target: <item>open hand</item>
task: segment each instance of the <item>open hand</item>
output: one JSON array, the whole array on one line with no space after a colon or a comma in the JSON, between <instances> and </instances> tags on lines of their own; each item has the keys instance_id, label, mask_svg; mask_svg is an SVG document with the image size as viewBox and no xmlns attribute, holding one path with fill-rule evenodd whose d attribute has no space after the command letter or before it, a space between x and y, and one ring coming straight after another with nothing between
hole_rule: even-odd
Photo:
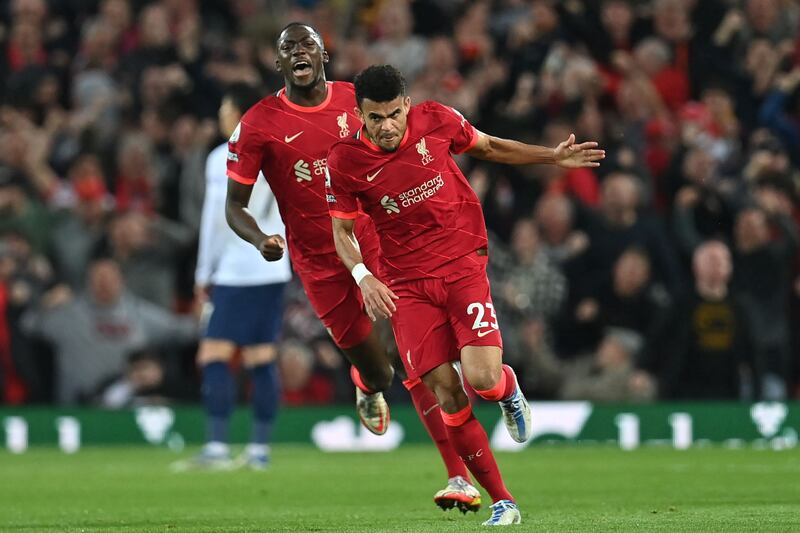
<instances>
[{"instance_id":1,"label":"open hand","mask_svg":"<svg viewBox=\"0 0 800 533\"><path fill-rule=\"evenodd\" d=\"M605 158L605 151L597 149L599 143L595 142L588 142L576 144L575 134L570 134L569 138L557 146L554 151L554 158L557 165L567 168L598 167L599 161Z\"/></svg>"},{"instance_id":2,"label":"open hand","mask_svg":"<svg viewBox=\"0 0 800 533\"><path fill-rule=\"evenodd\" d=\"M285 241L282 236L276 234L274 235L270 235L263 239L258 245L258 249L264 259L268 261L277 261L283 257L285 246Z\"/></svg>"},{"instance_id":3,"label":"open hand","mask_svg":"<svg viewBox=\"0 0 800 533\"><path fill-rule=\"evenodd\" d=\"M390 318L395 310L397 309L393 301L399 299L388 287L372 275L367 275L361 281L360 286L367 314L372 321L376 321L379 318Z\"/></svg>"}]
</instances>

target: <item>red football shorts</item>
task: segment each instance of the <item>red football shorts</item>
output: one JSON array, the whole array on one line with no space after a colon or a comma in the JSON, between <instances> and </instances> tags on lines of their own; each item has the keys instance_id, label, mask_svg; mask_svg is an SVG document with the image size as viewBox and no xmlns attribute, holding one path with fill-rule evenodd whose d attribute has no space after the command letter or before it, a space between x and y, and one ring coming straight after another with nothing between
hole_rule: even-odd
<instances>
[{"instance_id":1,"label":"red football shorts","mask_svg":"<svg viewBox=\"0 0 800 533\"><path fill-rule=\"evenodd\" d=\"M476 267L471 268L453 273L444 278L430 278L398 283L391 288L400 299L395 302L397 309L392 318L392 324L401 358L409 376L421 376L441 365L460 359L460 349L466 346L496 346L502 348L502 340L492 300L485 265Z\"/></svg>"},{"instance_id":2,"label":"red football shorts","mask_svg":"<svg viewBox=\"0 0 800 533\"><path fill-rule=\"evenodd\" d=\"M312 276L297 273L313 308L337 346L343 349L351 348L363 342L371 332L372 324L365 312L360 288L356 284L352 276L340 262L340 268L326 276ZM364 259L365 267L380 277L380 247L378 237L371 219L365 216L358 219L355 232Z\"/></svg>"}]
</instances>

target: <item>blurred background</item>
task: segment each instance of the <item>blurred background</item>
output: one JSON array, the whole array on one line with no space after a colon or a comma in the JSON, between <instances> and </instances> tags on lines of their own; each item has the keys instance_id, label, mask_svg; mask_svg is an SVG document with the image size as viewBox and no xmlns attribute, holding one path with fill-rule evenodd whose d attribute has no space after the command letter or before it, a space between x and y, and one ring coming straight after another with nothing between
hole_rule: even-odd
<instances>
[{"instance_id":1,"label":"blurred background","mask_svg":"<svg viewBox=\"0 0 800 533\"><path fill-rule=\"evenodd\" d=\"M458 161L483 203L491 239L490 275L509 362L516 367L526 394L533 399L577 399L601 402L652 402L658 400L786 400L800 397L800 283L798 257L800 133L800 2L789 0L501 0L333 1L226 0L8 0L0 3L0 388L3 404L95 405L110 408L199 401L199 379L194 359L200 326L192 289L207 154L222 141L216 119L220 97L229 84L243 81L262 88L265 95L283 86L274 65L276 33L290 20L309 22L322 32L330 57L328 79L348 80L371 63L392 63L406 74L414 102L434 99L459 109L479 130L552 147L574 131L579 140L597 140L609 155L599 169L566 170L549 166L507 167L466 159ZM353 389L344 363L294 281L289 288L279 360L285 406L352 402ZM398 383L392 402L409 401Z\"/></svg>"}]
</instances>

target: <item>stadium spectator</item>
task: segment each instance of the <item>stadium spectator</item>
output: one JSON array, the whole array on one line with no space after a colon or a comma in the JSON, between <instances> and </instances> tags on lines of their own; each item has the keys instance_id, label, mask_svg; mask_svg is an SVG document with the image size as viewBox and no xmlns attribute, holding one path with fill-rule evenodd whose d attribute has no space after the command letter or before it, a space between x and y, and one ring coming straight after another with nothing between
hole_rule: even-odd
<instances>
[{"instance_id":1,"label":"stadium spectator","mask_svg":"<svg viewBox=\"0 0 800 533\"><path fill-rule=\"evenodd\" d=\"M800 84L800 66L796 66L792 71L780 75L777 79L774 88L765 98L760 111L760 121L776 133L781 139L796 163L800 162L800 126L797 119L800 115L800 98L796 92Z\"/></svg>"},{"instance_id":2,"label":"stadium spectator","mask_svg":"<svg viewBox=\"0 0 800 533\"><path fill-rule=\"evenodd\" d=\"M179 317L166 310L145 301L127 292L119 267L113 260L101 259L91 264L88 275L87 288L75 296L64 285L56 286L45 294L37 307L29 310L23 318L23 327L28 334L40 337L52 343L56 357L56 373L57 401L62 404L73 404L86 400L104 380L122 371L128 354L135 350L154 345L172 346L182 343L192 343L197 337L197 323L192 317Z\"/></svg>"},{"instance_id":3,"label":"stadium spectator","mask_svg":"<svg viewBox=\"0 0 800 533\"><path fill-rule=\"evenodd\" d=\"M95 156L85 155L75 160L68 173L69 186L65 186L59 195L65 198L55 198L51 205L56 212L56 222L51 233L50 246L51 254L62 281L74 289L80 288L85 280L85 274L93 254L100 245L104 236L108 217L113 206L113 201L107 190L99 161ZM63 208L58 205L64 203Z\"/></svg>"},{"instance_id":4,"label":"stadium spectator","mask_svg":"<svg viewBox=\"0 0 800 533\"><path fill-rule=\"evenodd\" d=\"M582 254L589 245L588 234L575 228L574 209L568 198L560 194L551 193L542 196L535 208L534 216L542 238L542 250L554 262L564 268L569 261Z\"/></svg>"},{"instance_id":5,"label":"stadium spectator","mask_svg":"<svg viewBox=\"0 0 800 533\"><path fill-rule=\"evenodd\" d=\"M565 277L541 249L539 231L532 219L521 219L516 223L512 236L510 253L497 246L493 246L493 256L491 260L489 273L495 294L494 300L498 315L503 317L503 326L510 332L504 337L506 357L510 364L515 365L518 358L524 358L525 349L520 346L518 331L527 321L542 321L546 342L552 347L552 323L560 311L565 300L568 288Z\"/></svg>"},{"instance_id":6,"label":"stadium spectator","mask_svg":"<svg viewBox=\"0 0 800 533\"><path fill-rule=\"evenodd\" d=\"M107 242L101 246L101 254L110 256L117 262L123 274L127 288L135 295L161 307L171 308L175 305L176 291L176 256L187 237L183 227L169 221L151 217L139 212L133 211L119 215L109 222Z\"/></svg>"},{"instance_id":7,"label":"stadium spectator","mask_svg":"<svg viewBox=\"0 0 800 533\"><path fill-rule=\"evenodd\" d=\"M789 354L790 326L788 318L788 299L791 289L792 274L790 261L798 246L798 234L790 215L790 203L787 197L769 188L763 188L757 192L761 207L746 208L737 215L735 226L734 262L736 269L733 281L733 291L745 302L753 334L755 352L753 356L754 374L758 381L758 389L761 397L767 400L785 400L787 396L787 386L791 363Z\"/></svg>"},{"instance_id":8,"label":"stadium spectator","mask_svg":"<svg viewBox=\"0 0 800 533\"><path fill-rule=\"evenodd\" d=\"M23 176L13 173L6 168L0 174L0 220L0 232L12 230L22 233L34 248L40 252L46 251L51 227L51 215L45 206L30 193L28 183Z\"/></svg>"},{"instance_id":9,"label":"stadium spectator","mask_svg":"<svg viewBox=\"0 0 800 533\"><path fill-rule=\"evenodd\" d=\"M46 358L41 347L28 338L21 329L19 318L30 304L38 299L53 281L54 273L52 266L44 256L36 252L23 234L12 231L0 233L0 392L0 398L11 404L19 404L28 401L42 401L50 398L50 391L45 389L49 384L47 379L43 378L42 371Z\"/></svg>"},{"instance_id":10,"label":"stadium spectator","mask_svg":"<svg viewBox=\"0 0 800 533\"><path fill-rule=\"evenodd\" d=\"M166 371L159 355L153 351L141 350L128 355L125 365L124 372L106 383L102 384L92 401L101 407L109 409L117 409L147 405L167 403L172 395L165 376Z\"/></svg>"},{"instance_id":11,"label":"stadium spectator","mask_svg":"<svg viewBox=\"0 0 800 533\"><path fill-rule=\"evenodd\" d=\"M652 261L652 270L654 279L663 282L670 292L676 292L681 285L679 268L660 221L640 211L640 188L638 180L629 174L617 173L605 178L602 187L602 198L598 214L589 213L585 231L589 236L590 245L581 261L582 265L580 284L576 290L589 292L611 273L614 263L626 248L636 245L646 250Z\"/></svg>"},{"instance_id":12,"label":"stadium spectator","mask_svg":"<svg viewBox=\"0 0 800 533\"><path fill-rule=\"evenodd\" d=\"M693 257L694 285L691 291L676 304L665 357L660 367L662 374L661 388L665 397L698 400L726 400L745 399L749 393L754 341L747 313L742 303L730 290L730 283L733 272L732 258L728 248L722 241L706 241L695 250Z\"/></svg>"},{"instance_id":13,"label":"stadium spectator","mask_svg":"<svg viewBox=\"0 0 800 533\"><path fill-rule=\"evenodd\" d=\"M644 249L632 247L624 251L614 264L611 276L605 279L587 295L577 295L579 300L573 309L569 311L567 321L560 326L565 330L562 335L571 337L571 349L587 349L597 345L607 328L623 328L641 335L641 349L633 354L636 366L650 366L652 358L658 357L671 311L671 298L664 285L652 279L650 258Z\"/></svg>"},{"instance_id":14,"label":"stadium spectator","mask_svg":"<svg viewBox=\"0 0 800 533\"><path fill-rule=\"evenodd\" d=\"M606 331L594 351L567 361L560 360L547 346L543 339L541 326L532 322L524 328L523 334L529 350L524 366L528 390L541 397L564 400L587 400L599 402L634 402L651 401L656 398L656 382L647 372L636 369L635 359L642 346L643 339L635 332L619 328L611 328Z\"/></svg>"},{"instance_id":15,"label":"stadium spectator","mask_svg":"<svg viewBox=\"0 0 800 533\"><path fill-rule=\"evenodd\" d=\"M409 3L405 0L382 2L382 7L377 19L378 23L377 32L380 37L372 46L372 53L374 60L380 63L388 63L396 66L405 73L410 84L424 68L428 51L425 39L413 34L413 26L414 22Z\"/></svg>"},{"instance_id":16,"label":"stadium spectator","mask_svg":"<svg viewBox=\"0 0 800 533\"><path fill-rule=\"evenodd\" d=\"M333 401L335 392L334 384L330 378L319 372L315 371L315 361L314 352L306 346L297 342L287 341L280 345L279 365L283 392L282 403L288 406L327 404Z\"/></svg>"}]
</instances>

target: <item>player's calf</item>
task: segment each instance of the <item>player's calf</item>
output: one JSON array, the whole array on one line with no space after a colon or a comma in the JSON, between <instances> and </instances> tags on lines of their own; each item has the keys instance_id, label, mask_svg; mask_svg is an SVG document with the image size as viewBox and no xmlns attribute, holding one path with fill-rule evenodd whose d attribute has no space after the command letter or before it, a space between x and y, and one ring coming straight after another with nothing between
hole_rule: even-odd
<instances>
[{"instance_id":1,"label":"player's calf","mask_svg":"<svg viewBox=\"0 0 800 533\"><path fill-rule=\"evenodd\" d=\"M388 358L385 348L379 338L377 331L373 329L363 341L351 347L342 348L355 370L355 374L351 369L351 375L355 384L365 393L381 392L389 388L394 377L394 370Z\"/></svg>"}]
</instances>

